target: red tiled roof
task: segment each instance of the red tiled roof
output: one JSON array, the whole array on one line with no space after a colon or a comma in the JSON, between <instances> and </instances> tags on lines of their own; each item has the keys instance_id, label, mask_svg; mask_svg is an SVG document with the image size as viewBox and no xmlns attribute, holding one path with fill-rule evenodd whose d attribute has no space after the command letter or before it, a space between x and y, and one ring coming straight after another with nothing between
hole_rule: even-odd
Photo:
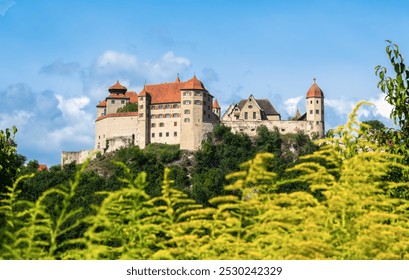
<instances>
[{"instance_id":1,"label":"red tiled roof","mask_svg":"<svg viewBox=\"0 0 409 280\"><path fill-rule=\"evenodd\" d=\"M37 167L37 171L44 171L42 170L48 171L48 166L45 164L39 164L38 169Z\"/></svg>"},{"instance_id":2,"label":"red tiled roof","mask_svg":"<svg viewBox=\"0 0 409 280\"><path fill-rule=\"evenodd\" d=\"M129 117L138 116L138 112L122 112L120 113L113 113L98 117L96 120L97 121L99 121L106 118L115 117Z\"/></svg>"},{"instance_id":3,"label":"red tiled roof","mask_svg":"<svg viewBox=\"0 0 409 280\"><path fill-rule=\"evenodd\" d=\"M126 97L129 97L131 103L137 103L138 99L138 94L134 91L127 91L125 94Z\"/></svg>"},{"instance_id":4,"label":"red tiled roof","mask_svg":"<svg viewBox=\"0 0 409 280\"><path fill-rule=\"evenodd\" d=\"M220 109L220 107L217 101L217 99L215 99L213 104L213 108L216 109Z\"/></svg>"},{"instance_id":5,"label":"red tiled roof","mask_svg":"<svg viewBox=\"0 0 409 280\"><path fill-rule=\"evenodd\" d=\"M122 90L126 91L127 89L127 88L120 84L118 80L116 83L117 84L115 84L109 88L110 93L111 91L112 90Z\"/></svg>"},{"instance_id":6,"label":"red tiled roof","mask_svg":"<svg viewBox=\"0 0 409 280\"><path fill-rule=\"evenodd\" d=\"M206 90L201 82L194 76L193 78L185 82L176 82L157 84L149 85L145 85L145 87L139 95L140 96L145 96L148 92L151 97L151 104L162 103L177 103L181 102L181 95L180 91L184 89L201 90Z\"/></svg>"},{"instance_id":7,"label":"red tiled roof","mask_svg":"<svg viewBox=\"0 0 409 280\"><path fill-rule=\"evenodd\" d=\"M115 94L111 94L106 98L109 99L128 99L130 98L122 94L119 95L114 93Z\"/></svg>"},{"instance_id":8,"label":"red tiled roof","mask_svg":"<svg viewBox=\"0 0 409 280\"><path fill-rule=\"evenodd\" d=\"M100 102L97 106L98 107L106 107L106 100L104 100Z\"/></svg>"},{"instance_id":9,"label":"red tiled roof","mask_svg":"<svg viewBox=\"0 0 409 280\"><path fill-rule=\"evenodd\" d=\"M146 84L143 89L140 93L139 96L146 96L148 94L146 90Z\"/></svg>"},{"instance_id":10,"label":"red tiled roof","mask_svg":"<svg viewBox=\"0 0 409 280\"><path fill-rule=\"evenodd\" d=\"M193 78L183 83L184 84L182 88L181 86L181 89L187 89L202 90L206 90L203 85L202 82L197 79L195 75Z\"/></svg>"},{"instance_id":11,"label":"red tiled roof","mask_svg":"<svg viewBox=\"0 0 409 280\"><path fill-rule=\"evenodd\" d=\"M314 80L314 82L310 89L308 90L306 98L314 97L318 97L323 98L324 96L323 92L322 91L319 87L315 82Z\"/></svg>"}]
</instances>

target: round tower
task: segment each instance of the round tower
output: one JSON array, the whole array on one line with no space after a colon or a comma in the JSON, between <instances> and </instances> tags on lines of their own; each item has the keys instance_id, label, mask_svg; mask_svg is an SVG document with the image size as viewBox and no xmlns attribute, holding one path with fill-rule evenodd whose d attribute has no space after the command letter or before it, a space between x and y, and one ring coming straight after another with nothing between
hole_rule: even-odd
<instances>
[{"instance_id":1,"label":"round tower","mask_svg":"<svg viewBox=\"0 0 409 280\"><path fill-rule=\"evenodd\" d=\"M139 95L138 100L138 143L140 148L143 149L150 143L150 104L151 98L150 94L146 91L146 87L144 87L144 88Z\"/></svg>"},{"instance_id":2,"label":"round tower","mask_svg":"<svg viewBox=\"0 0 409 280\"><path fill-rule=\"evenodd\" d=\"M320 88L316 83L316 79L314 77L314 82L308 91L306 97L306 112L307 116L306 118L308 123L307 127L308 133L311 136L317 135L319 137L324 137L325 133L324 120L324 96L323 92Z\"/></svg>"},{"instance_id":3,"label":"round tower","mask_svg":"<svg viewBox=\"0 0 409 280\"><path fill-rule=\"evenodd\" d=\"M181 92L181 127L180 148L188 150L197 150L201 144L203 135L203 123L205 119L208 119L208 115L210 116L212 104L207 102L211 101L211 97L200 80L198 80L195 75L193 78L184 83L184 85L180 88ZM209 106L209 110L207 110L207 106Z\"/></svg>"}]
</instances>

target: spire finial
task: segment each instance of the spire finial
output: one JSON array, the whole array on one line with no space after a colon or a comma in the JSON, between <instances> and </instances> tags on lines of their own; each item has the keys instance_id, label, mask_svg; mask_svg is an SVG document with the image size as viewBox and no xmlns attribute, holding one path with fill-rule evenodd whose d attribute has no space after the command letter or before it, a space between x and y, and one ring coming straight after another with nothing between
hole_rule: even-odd
<instances>
[{"instance_id":1,"label":"spire finial","mask_svg":"<svg viewBox=\"0 0 409 280\"><path fill-rule=\"evenodd\" d=\"M314 83L316 83L316 77L313 78Z\"/></svg>"}]
</instances>

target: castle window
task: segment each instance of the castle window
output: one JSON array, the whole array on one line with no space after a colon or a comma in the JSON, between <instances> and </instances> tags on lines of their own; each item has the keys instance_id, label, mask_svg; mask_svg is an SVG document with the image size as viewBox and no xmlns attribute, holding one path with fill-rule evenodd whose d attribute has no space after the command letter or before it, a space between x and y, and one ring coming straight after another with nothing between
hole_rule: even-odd
<instances>
[{"instance_id":1,"label":"castle window","mask_svg":"<svg viewBox=\"0 0 409 280\"><path fill-rule=\"evenodd\" d=\"M256 119L256 114L257 116L256 112L253 112L253 119Z\"/></svg>"},{"instance_id":2,"label":"castle window","mask_svg":"<svg viewBox=\"0 0 409 280\"><path fill-rule=\"evenodd\" d=\"M316 125L319 125L319 121L316 121Z\"/></svg>"},{"instance_id":3,"label":"castle window","mask_svg":"<svg viewBox=\"0 0 409 280\"><path fill-rule=\"evenodd\" d=\"M151 108L152 110L156 108L155 107L154 105L151 105Z\"/></svg>"},{"instance_id":4,"label":"castle window","mask_svg":"<svg viewBox=\"0 0 409 280\"><path fill-rule=\"evenodd\" d=\"M139 108L142 109L143 109L143 105L140 105Z\"/></svg>"},{"instance_id":5,"label":"castle window","mask_svg":"<svg viewBox=\"0 0 409 280\"><path fill-rule=\"evenodd\" d=\"M210 106L208 106L208 110L210 110Z\"/></svg>"},{"instance_id":6,"label":"castle window","mask_svg":"<svg viewBox=\"0 0 409 280\"><path fill-rule=\"evenodd\" d=\"M164 123L160 123L159 126L160 127L164 127Z\"/></svg>"},{"instance_id":7,"label":"castle window","mask_svg":"<svg viewBox=\"0 0 409 280\"><path fill-rule=\"evenodd\" d=\"M163 115L161 114L158 115L159 118L163 118Z\"/></svg>"},{"instance_id":8,"label":"castle window","mask_svg":"<svg viewBox=\"0 0 409 280\"><path fill-rule=\"evenodd\" d=\"M125 100L121 100L121 104L125 104Z\"/></svg>"},{"instance_id":9,"label":"castle window","mask_svg":"<svg viewBox=\"0 0 409 280\"><path fill-rule=\"evenodd\" d=\"M100 143L98 142L97 148L100 149Z\"/></svg>"},{"instance_id":10,"label":"castle window","mask_svg":"<svg viewBox=\"0 0 409 280\"><path fill-rule=\"evenodd\" d=\"M165 118L170 118L171 115L169 113L165 115Z\"/></svg>"},{"instance_id":11,"label":"castle window","mask_svg":"<svg viewBox=\"0 0 409 280\"><path fill-rule=\"evenodd\" d=\"M174 122L174 126L177 126L177 122Z\"/></svg>"},{"instance_id":12,"label":"castle window","mask_svg":"<svg viewBox=\"0 0 409 280\"><path fill-rule=\"evenodd\" d=\"M319 110L316 110L316 114L319 114Z\"/></svg>"},{"instance_id":13,"label":"castle window","mask_svg":"<svg viewBox=\"0 0 409 280\"><path fill-rule=\"evenodd\" d=\"M186 109L185 111L184 109L184 114L190 114L190 110Z\"/></svg>"},{"instance_id":14,"label":"castle window","mask_svg":"<svg viewBox=\"0 0 409 280\"><path fill-rule=\"evenodd\" d=\"M201 92L195 92L195 94L193 95L197 96L201 96Z\"/></svg>"},{"instance_id":15,"label":"castle window","mask_svg":"<svg viewBox=\"0 0 409 280\"><path fill-rule=\"evenodd\" d=\"M169 132L166 132L166 137L169 137Z\"/></svg>"},{"instance_id":16,"label":"castle window","mask_svg":"<svg viewBox=\"0 0 409 280\"><path fill-rule=\"evenodd\" d=\"M174 136L176 137L177 136L177 132L174 132Z\"/></svg>"},{"instance_id":17,"label":"castle window","mask_svg":"<svg viewBox=\"0 0 409 280\"><path fill-rule=\"evenodd\" d=\"M158 109L162 109L163 107L161 103L159 106L158 104Z\"/></svg>"},{"instance_id":18,"label":"castle window","mask_svg":"<svg viewBox=\"0 0 409 280\"><path fill-rule=\"evenodd\" d=\"M155 136L155 133L152 133L152 138L156 137Z\"/></svg>"},{"instance_id":19,"label":"castle window","mask_svg":"<svg viewBox=\"0 0 409 280\"><path fill-rule=\"evenodd\" d=\"M285 129L283 128L282 127L281 132L285 132Z\"/></svg>"},{"instance_id":20,"label":"castle window","mask_svg":"<svg viewBox=\"0 0 409 280\"><path fill-rule=\"evenodd\" d=\"M244 115L244 119L248 119L248 112L245 112Z\"/></svg>"},{"instance_id":21,"label":"castle window","mask_svg":"<svg viewBox=\"0 0 409 280\"><path fill-rule=\"evenodd\" d=\"M319 100L316 100L316 103L319 104Z\"/></svg>"},{"instance_id":22,"label":"castle window","mask_svg":"<svg viewBox=\"0 0 409 280\"><path fill-rule=\"evenodd\" d=\"M165 106L165 109L169 109L170 107L169 103L168 105L167 103Z\"/></svg>"},{"instance_id":23,"label":"castle window","mask_svg":"<svg viewBox=\"0 0 409 280\"><path fill-rule=\"evenodd\" d=\"M248 108L251 109L254 107L252 105L248 105Z\"/></svg>"},{"instance_id":24,"label":"castle window","mask_svg":"<svg viewBox=\"0 0 409 280\"><path fill-rule=\"evenodd\" d=\"M173 115L174 118L178 117L178 115L179 114L175 113Z\"/></svg>"},{"instance_id":25,"label":"castle window","mask_svg":"<svg viewBox=\"0 0 409 280\"><path fill-rule=\"evenodd\" d=\"M208 114L208 119L210 119L210 114Z\"/></svg>"},{"instance_id":26,"label":"castle window","mask_svg":"<svg viewBox=\"0 0 409 280\"><path fill-rule=\"evenodd\" d=\"M187 91L184 91L183 94L183 96L191 96L191 92Z\"/></svg>"},{"instance_id":27,"label":"castle window","mask_svg":"<svg viewBox=\"0 0 409 280\"><path fill-rule=\"evenodd\" d=\"M183 104L187 105L185 104L191 104L191 100L185 100L184 99Z\"/></svg>"},{"instance_id":28,"label":"castle window","mask_svg":"<svg viewBox=\"0 0 409 280\"><path fill-rule=\"evenodd\" d=\"M159 137L162 137L162 133L159 133Z\"/></svg>"},{"instance_id":29,"label":"castle window","mask_svg":"<svg viewBox=\"0 0 409 280\"><path fill-rule=\"evenodd\" d=\"M196 105L201 105L201 101L199 100L195 100L194 103Z\"/></svg>"},{"instance_id":30,"label":"castle window","mask_svg":"<svg viewBox=\"0 0 409 280\"><path fill-rule=\"evenodd\" d=\"M115 102L116 101L112 99L111 102L111 104L114 104Z\"/></svg>"},{"instance_id":31,"label":"castle window","mask_svg":"<svg viewBox=\"0 0 409 280\"><path fill-rule=\"evenodd\" d=\"M184 121L185 123L189 123L190 122L190 118L185 118Z\"/></svg>"},{"instance_id":32,"label":"castle window","mask_svg":"<svg viewBox=\"0 0 409 280\"><path fill-rule=\"evenodd\" d=\"M152 127L156 127L156 123L152 123L151 126Z\"/></svg>"},{"instance_id":33,"label":"castle window","mask_svg":"<svg viewBox=\"0 0 409 280\"><path fill-rule=\"evenodd\" d=\"M142 101L143 101L143 97L140 97L139 100Z\"/></svg>"},{"instance_id":34,"label":"castle window","mask_svg":"<svg viewBox=\"0 0 409 280\"><path fill-rule=\"evenodd\" d=\"M313 114L313 110L310 110L310 114Z\"/></svg>"},{"instance_id":35,"label":"castle window","mask_svg":"<svg viewBox=\"0 0 409 280\"><path fill-rule=\"evenodd\" d=\"M100 135L99 134L98 139L100 139Z\"/></svg>"},{"instance_id":36,"label":"castle window","mask_svg":"<svg viewBox=\"0 0 409 280\"><path fill-rule=\"evenodd\" d=\"M310 104L314 103L312 102L314 101L310 100Z\"/></svg>"}]
</instances>

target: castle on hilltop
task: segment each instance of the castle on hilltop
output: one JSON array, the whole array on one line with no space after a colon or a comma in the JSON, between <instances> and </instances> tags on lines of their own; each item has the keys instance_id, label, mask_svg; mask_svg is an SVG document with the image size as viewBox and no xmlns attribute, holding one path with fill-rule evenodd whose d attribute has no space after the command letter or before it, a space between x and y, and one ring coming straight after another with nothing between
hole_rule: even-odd
<instances>
[{"instance_id":1,"label":"castle on hilltop","mask_svg":"<svg viewBox=\"0 0 409 280\"><path fill-rule=\"evenodd\" d=\"M178 76L174 82L146 85L139 94L124 87L119 81L108 89L109 95L97 105L97 117L95 123L95 147L93 151L70 152L62 152L62 165L75 161L81 163L93 152L97 151L103 154L127 146L138 146L143 149L150 143L179 144L181 149L188 150L196 150L200 148L202 142L218 123L231 127L232 131L238 133L242 132L254 137L259 126L264 125L269 129L278 129L282 133L295 133L300 130L311 136L315 135L319 137L324 137L324 94L315 81L306 94L306 113L301 115L298 110L296 116L290 120L281 120L281 116L267 99L257 99L252 95L236 104L231 104L221 118L221 109L217 101L207 90L201 81L194 76L189 81L181 82ZM137 110L123 111L130 104L134 104Z\"/></svg>"}]
</instances>

